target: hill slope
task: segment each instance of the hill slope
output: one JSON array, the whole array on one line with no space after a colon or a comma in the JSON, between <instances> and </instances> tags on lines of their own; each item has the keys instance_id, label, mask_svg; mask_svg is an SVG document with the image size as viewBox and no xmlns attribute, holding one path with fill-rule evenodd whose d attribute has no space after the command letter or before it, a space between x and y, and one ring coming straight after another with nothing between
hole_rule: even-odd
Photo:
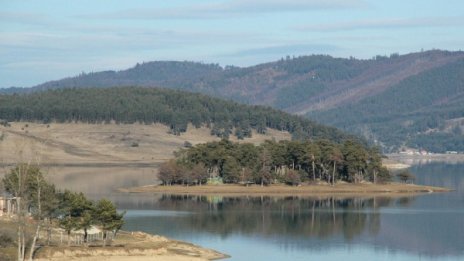
<instances>
[{"instance_id":1,"label":"hill slope","mask_svg":"<svg viewBox=\"0 0 464 261\"><path fill-rule=\"evenodd\" d=\"M464 139L462 130L464 125L464 59L409 77L381 93L361 99L357 102L341 106L337 108L321 112L314 112L309 115L323 123L339 126L346 130L359 133L372 139L379 140L393 149L402 145L438 152L444 152L448 150L464 151Z\"/></svg>"},{"instance_id":2,"label":"hill slope","mask_svg":"<svg viewBox=\"0 0 464 261\"><path fill-rule=\"evenodd\" d=\"M20 95L0 95L0 119L7 121L37 121L45 123L54 122L62 123L67 122L102 123L142 123L147 124L160 123L169 127L172 134L178 135L186 131L189 124L199 128L205 126L211 129L211 134L223 138L227 138L232 135L240 139L250 137L253 131L263 134L270 128L291 133L294 138L313 138L340 141L351 137L333 128L320 125L301 117L261 106L250 106L197 94L165 89L134 87L122 87L118 88L79 88L53 90Z\"/></svg>"},{"instance_id":3,"label":"hill slope","mask_svg":"<svg viewBox=\"0 0 464 261\"><path fill-rule=\"evenodd\" d=\"M338 127L380 142L386 150L397 150L402 146L417 147L439 152L447 150L457 150L464 151L463 139L461 133L463 127L458 115L449 111L464 111L464 106L461 102L462 91L463 79L458 77L450 80L438 76L460 73L458 68L464 59L464 52L433 51L402 55L378 56L370 60L344 59L321 55L306 56L278 61L245 68L233 67L221 67L217 65L188 62L152 62L140 64L128 70L116 72L112 71L86 74L60 80L45 83L28 90L38 90L73 87L102 87L128 85L149 86L162 86L168 88L181 89L230 99L244 103L266 105L300 115L307 115L325 123ZM422 93L422 83L428 83L427 91ZM382 101L382 105L372 106L366 104ZM415 104L412 108L403 106L405 102ZM425 123L431 122L427 128L417 126ZM402 108L391 112L390 108ZM372 116L363 116L358 119L361 114L368 114ZM9 92L18 92L11 88ZM440 142L445 145L437 146Z\"/></svg>"}]
</instances>

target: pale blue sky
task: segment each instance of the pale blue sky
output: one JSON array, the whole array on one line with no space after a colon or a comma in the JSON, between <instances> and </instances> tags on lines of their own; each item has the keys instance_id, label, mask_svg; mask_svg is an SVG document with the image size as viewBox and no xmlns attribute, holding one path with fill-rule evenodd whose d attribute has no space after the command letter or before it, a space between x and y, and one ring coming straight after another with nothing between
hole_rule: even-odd
<instances>
[{"instance_id":1,"label":"pale blue sky","mask_svg":"<svg viewBox=\"0 0 464 261\"><path fill-rule=\"evenodd\" d=\"M229 65L246 66L276 60L287 55L329 54L336 57L370 58L378 54L405 53L431 49L460 50L464 45L464 0L306 0L202 0L198 1L176 0L165 1L83 0L77 1L65 0L0 0L0 87L19 86L28 86L85 72L126 69L140 62L158 60L186 60Z\"/></svg>"}]
</instances>

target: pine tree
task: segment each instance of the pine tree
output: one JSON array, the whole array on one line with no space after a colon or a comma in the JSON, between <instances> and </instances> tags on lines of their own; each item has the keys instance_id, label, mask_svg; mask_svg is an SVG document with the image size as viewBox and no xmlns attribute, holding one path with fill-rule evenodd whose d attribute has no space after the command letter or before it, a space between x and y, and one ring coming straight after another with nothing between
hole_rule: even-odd
<instances>
[{"instance_id":1,"label":"pine tree","mask_svg":"<svg viewBox=\"0 0 464 261\"><path fill-rule=\"evenodd\" d=\"M123 217L126 212L119 214L116 210L116 208L112 202L106 199L102 199L96 203L94 213L95 219L100 228L103 232L103 246L106 246L108 238L108 232L113 231L113 237L115 237L117 233L124 223Z\"/></svg>"}]
</instances>

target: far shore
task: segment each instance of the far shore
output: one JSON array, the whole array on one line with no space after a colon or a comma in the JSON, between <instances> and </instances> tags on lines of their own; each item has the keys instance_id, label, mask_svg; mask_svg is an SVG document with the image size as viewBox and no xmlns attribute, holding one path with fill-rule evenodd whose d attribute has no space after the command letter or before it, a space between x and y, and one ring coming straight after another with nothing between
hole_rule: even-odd
<instances>
[{"instance_id":1,"label":"far shore","mask_svg":"<svg viewBox=\"0 0 464 261\"><path fill-rule=\"evenodd\" d=\"M326 184L316 184L295 186L281 185L271 185L267 186L253 185L248 186L232 184L216 185L187 186L177 185L170 186L156 185L152 185L128 188L121 188L117 191L129 193L150 193L163 194L186 195L212 195L235 196L293 196L320 196L335 195L352 196L375 195L386 195L384 196L403 194L416 194L425 193L448 192L452 190L447 188L400 183L375 184L369 183L360 183L356 184L346 183L339 183L334 186Z\"/></svg>"},{"instance_id":2,"label":"far shore","mask_svg":"<svg viewBox=\"0 0 464 261\"><path fill-rule=\"evenodd\" d=\"M419 160L437 161L454 162L464 162L464 154L434 154L418 155L414 155L395 153L391 153L393 154L386 154L386 155L390 160L400 162L409 161L413 162Z\"/></svg>"}]
</instances>

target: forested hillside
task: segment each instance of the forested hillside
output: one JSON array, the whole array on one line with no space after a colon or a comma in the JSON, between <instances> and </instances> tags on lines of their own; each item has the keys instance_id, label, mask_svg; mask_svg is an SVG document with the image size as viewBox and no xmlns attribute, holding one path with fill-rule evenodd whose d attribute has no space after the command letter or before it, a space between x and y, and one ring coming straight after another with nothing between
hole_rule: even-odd
<instances>
[{"instance_id":1,"label":"forested hillside","mask_svg":"<svg viewBox=\"0 0 464 261\"><path fill-rule=\"evenodd\" d=\"M341 104L348 104L379 93L409 77L456 61L464 58L464 52L430 51L403 55L378 56L368 60L336 58L326 55L313 55L282 59L278 61L243 68L231 66L222 67L216 64L207 64L191 62L160 61L143 63L127 70L83 73L75 77L71 77L56 81L52 81L33 87L34 90L81 87L142 86L182 89L227 98L246 103L267 105L296 113L303 113L316 110L324 110L337 107ZM8 91L19 91L13 88Z\"/></svg>"},{"instance_id":2,"label":"forested hillside","mask_svg":"<svg viewBox=\"0 0 464 261\"><path fill-rule=\"evenodd\" d=\"M453 52L434 50L403 55L393 54L386 56L377 56L367 60L336 58L325 55L314 55L298 57L288 57L277 61L244 68L191 62L150 62L139 64L127 70L86 73L56 81L52 81L27 89L12 88L0 90L4 93L32 92L39 90L89 87L134 86L159 87L186 90L228 99L247 104L264 105L312 118L378 142L387 151L396 151L403 147L410 147L437 152L451 150L464 151L464 139L461 134L464 127L464 122L460 120L458 111L464 111L462 87L464 83L461 69L464 58L464 52Z\"/></svg>"},{"instance_id":3,"label":"forested hillside","mask_svg":"<svg viewBox=\"0 0 464 261\"><path fill-rule=\"evenodd\" d=\"M324 123L340 127L345 130L369 136L371 139L380 141L392 150L396 149L402 145L438 152L444 152L448 150L463 151L464 147L463 127L464 123L464 59L408 78L393 86L381 94L363 99L356 103L343 106L323 112L313 112L309 116Z\"/></svg>"},{"instance_id":4,"label":"forested hillside","mask_svg":"<svg viewBox=\"0 0 464 261\"><path fill-rule=\"evenodd\" d=\"M249 106L202 95L173 90L137 87L120 87L118 88L78 88L53 90L28 94L0 95L0 119L5 122L12 121L37 121L45 123L54 122L69 122L108 123L113 121L117 123L133 123L137 122L146 124L161 123L170 127L171 134L179 134L186 131L189 123L196 127L206 126L211 129L211 134L224 138L234 135L240 138L250 137L253 129L260 133L265 133L268 128L290 132L295 139L328 139L340 142L351 137L331 127L322 126L304 118L262 106Z\"/></svg>"}]
</instances>

